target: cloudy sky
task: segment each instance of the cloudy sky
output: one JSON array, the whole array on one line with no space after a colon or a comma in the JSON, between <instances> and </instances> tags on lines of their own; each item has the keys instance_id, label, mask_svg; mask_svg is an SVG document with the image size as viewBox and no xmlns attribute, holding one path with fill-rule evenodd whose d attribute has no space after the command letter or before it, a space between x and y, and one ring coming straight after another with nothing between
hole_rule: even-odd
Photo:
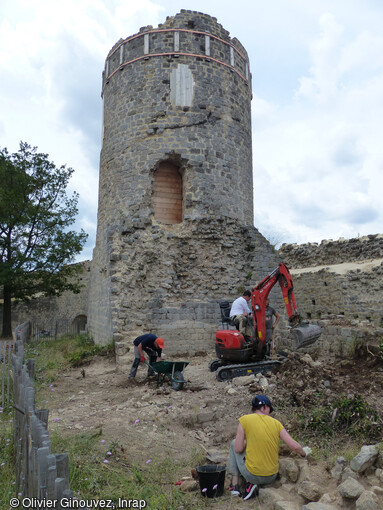
<instances>
[{"instance_id":1,"label":"cloudy sky","mask_svg":"<svg viewBox=\"0 0 383 510\"><path fill-rule=\"evenodd\" d=\"M70 188L80 193L78 226L89 232L89 241L80 259L91 258L95 240L98 192L98 173L101 133L101 75L107 53L118 39L128 37L147 25L157 26L182 8L200 11L216 17L232 37L237 37L248 50L253 81L252 119L253 123L254 191L255 226L272 241L300 243L359 236L383 232L383 153L382 149L383 97L383 1L378 0L238 0L231 2L219 0L0 0L0 146L16 153L22 140L48 154L57 166L65 164L75 169Z\"/></svg>"}]
</instances>

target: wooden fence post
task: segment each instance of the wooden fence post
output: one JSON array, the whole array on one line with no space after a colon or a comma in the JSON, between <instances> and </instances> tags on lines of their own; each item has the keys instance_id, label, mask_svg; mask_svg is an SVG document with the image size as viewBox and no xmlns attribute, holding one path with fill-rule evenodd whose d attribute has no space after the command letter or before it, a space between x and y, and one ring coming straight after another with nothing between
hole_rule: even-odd
<instances>
[{"instance_id":1,"label":"wooden fence post","mask_svg":"<svg viewBox=\"0 0 383 510\"><path fill-rule=\"evenodd\" d=\"M35 413L37 417L44 425L46 429L48 428L49 410L47 409L43 409L39 410L36 410L36 413Z\"/></svg>"},{"instance_id":2,"label":"wooden fence post","mask_svg":"<svg viewBox=\"0 0 383 510\"><path fill-rule=\"evenodd\" d=\"M14 440L16 460L16 482L17 492L21 493L23 498L51 499L72 498L73 494L69 488L69 459L68 454L55 455L51 453L51 444L47 428L48 423L49 409L35 410L35 391L33 381L35 366L34 360L28 360L24 365L24 344L21 339L17 339L12 357L13 385L15 417L14 424ZM23 334L22 328L17 328L16 334L22 338Z\"/></svg>"},{"instance_id":3,"label":"wooden fence post","mask_svg":"<svg viewBox=\"0 0 383 510\"><path fill-rule=\"evenodd\" d=\"M49 447L42 447L37 449L37 497L40 499L47 499L48 494L47 491L47 481L48 465Z\"/></svg>"}]
</instances>

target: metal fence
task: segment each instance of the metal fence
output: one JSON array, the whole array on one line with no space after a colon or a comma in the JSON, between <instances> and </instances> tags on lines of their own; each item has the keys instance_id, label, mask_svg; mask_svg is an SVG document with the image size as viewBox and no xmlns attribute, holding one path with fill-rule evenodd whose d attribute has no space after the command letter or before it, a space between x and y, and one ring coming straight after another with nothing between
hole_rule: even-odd
<instances>
[{"instance_id":1,"label":"metal fence","mask_svg":"<svg viewBox=\"0 0 383 510\"><path fill-rule=\"evenodd\" d=\"M43 321L41 320L34 320L28 321L29 325L28 335L27 336L26 341L55 340L60 337L66 336L69 337L75 337L81 334L87 334L86 316L78 316L75 320L59 319L52 319Z\"/></svg>"},{"instance_id":2,"label":"metal fence","mask_svg":"<svg viewBox=\"0 0 383 510\"><path fill-rule=\"evenodd\" d=\"M54 319L43 322L41 321L31 321L31 332L30 330L31 340L55 340L62 336L74 337L82 333L86 333L86 319L84 321L80 319L72 321L65 319Z\"/></svg>"},{"instance_id":3,"label":"metal fence","mask_svg":"<svg viewBox=\"0 0 383 510\"><path fill-rule=\"evenodd\" d=\"M54 455L51 451L51 445L47 427L49 410L35 410L35 391L33 382L34 372L34 360L28 360L24 364L24 343L23 338L27 333L29 327L16 327L16 340L14 352L12 356L14 408L15 410L14 429L16 468L16 485L17 493L22 494L22 498L34 498L45 501L56 501L54 508L61 509L69 506L61 506L61 501L67 501L73 498L73 494L69 487L69 463L68 454ZM52 508L51 504L47 503L38 508Z\"/></svg>"}]
</instances>

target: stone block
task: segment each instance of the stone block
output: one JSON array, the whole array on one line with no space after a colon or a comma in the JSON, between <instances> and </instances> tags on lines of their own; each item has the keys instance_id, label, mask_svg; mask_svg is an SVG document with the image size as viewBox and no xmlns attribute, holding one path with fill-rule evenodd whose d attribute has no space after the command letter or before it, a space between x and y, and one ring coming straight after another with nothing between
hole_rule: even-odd
<instances>
[{"instance_id":1,"label":"stone block","mask_svg":"<svg viewBox=\"0 0 383 510\"><path fill-rule=\"evenodd\" d=\"M356 480L352 478L347 478L343 483L339 485L337 490L344 499L355 500L361 495L365 488Z\"/></svg>"},{"instance_id":2,"label":"stone block","mask_svg":"<svg viewBox=\"0 0 383 510\"><path fill-rule=\"evenodd\" d=\"M298 478L299 478L300 470L298 463L293 459L285 458L280 458L279 461L279 471L282 476L286 477L287 480L291 482L297 482Z\"/></svg>"},{"instance_id":3,"label":"stone block","mask_svg":"<svg viewBox=\"0 0 383 510\"><path fill-rule=\"evenodd\" d=\"M313 482L309 480L305 480L298 485L297 491L301 496L310 501L318 501L323 494L322 490L318 485Z\"/></svg>"},{"instance_id":4,"label":"stone block","mask_svg":"<svg viewBox=\"0 0 383 510\"><path fill-rule=\"evenodd\" d=\"M115 342L115 350L116 356L123 356L128 352L130 351L130 342L129 344L126 342Z\"/></svg>"},{"instance_id":5,"label":"stone block","mask_svg":"<svg viewBox=\"0 0 383 510\"><path fill-rule=\"evenodd\" d=\"M381 510L382 507L378 497L374 492L370 491L364 491L358 499L357 498L356 505L356 510Z\"/></svg>"},{"instance_id":6,"label":"stone block","mask_svg":"<svg viewBox=\"0 0 383 510\"><path fill-rule=\"evenodd\" d=\"M358 473L362 473L372 466L377 459L379 454L379 451L377 447L373 445L363 446L357 456L352 459L350 463L350 468L354 471Z\"/></svg>"}]
</instances>

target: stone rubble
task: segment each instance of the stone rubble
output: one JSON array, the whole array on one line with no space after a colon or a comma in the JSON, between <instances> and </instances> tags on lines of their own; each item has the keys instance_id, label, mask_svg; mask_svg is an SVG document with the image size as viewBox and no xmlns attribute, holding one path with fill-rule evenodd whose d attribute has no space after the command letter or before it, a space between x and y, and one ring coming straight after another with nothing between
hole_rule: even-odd
<instances>
[{"instance_id":1,"label":"stone rubble","mask_svg":"<svg viewBox=\"0 0 383 510\"><path fill-rule=\"evenodd\" d=\"M373 510L381 510L383 506L383 470L375 466L383 461L383 451L379 449L379 445L368 445L362 447L358 455L353 458L348 466L344 458L338 458L334 467L331 472L331 477L340 482L332 492L326 492L328 487L319 485L316 481L310 467L305 460L280 457L280 479L270 487L261 488L259 492L259 499L263 510L338 510L342 509ZM343 481L341 480L342 474L349 466L353 466L353 477L349 476ZM291 493L301 495L301 502L297 505L297 501L291 501Z\"/></svg>"},{"instance_id":2,"label":"stone rubble","mask_svg":"<svg viewBox=\"0 0 383 510\"><path fill-rule=\"evenodd\" d=\"M61 393L71 381L67 374L59 378L53 395L57 402L57 409L50 407L52 417L58 414L61 421L51 423L53 427L63 427L67 430L88 430L97 425L110 440L114 439L128 451L130 459L142 459L142 449L156 444L159 456L165 447L180 459L189 458L192 449L204 452L205 460L201 463L228 464L228 445L235 435L238 417L250 411L250 403L253 396L259 393L266 393L273 403L276 418L280 420L291 434L303 444L300 429L296 428L298 416L332 404L341 395L352 396L358 392L366 403L373 406L382 416L382 403L381 366L347 360L347 363L333 363L305 354L291 353L278 372L248 376L223 383L217 381L215 373L208 370L210 356L193 357L184 372L186 382L183 391L173 391L168 383L156 388L155 380L146 380L146 369L141 368L133 382L127 379L128 368L124 373L120 368L111 370L112 363L101 372L98 365L87 367L85 379L80 375L75 379L76 389L70 384L65 394ZM317 461L314 455L302 460L281 445L280 452L280 477L272 486L261 488L253 507L261 505L262 510L322 509L327 510L366 510L383 508L383 453L378 436L355 452L353 457L332 457L329 450L328 461ZM177 475L182 482L178 490L199 492L199 484L189 477L191 466ZM238 499L234 506L228 506L231 496L226 489L222 498L217 498L215 510L239 509L247 503ZM104 391L109 380L109 392ZM231 480L227 474L226 487ZM154 455L151 448L147 455Z\"/></svg>"}]
</instances>

